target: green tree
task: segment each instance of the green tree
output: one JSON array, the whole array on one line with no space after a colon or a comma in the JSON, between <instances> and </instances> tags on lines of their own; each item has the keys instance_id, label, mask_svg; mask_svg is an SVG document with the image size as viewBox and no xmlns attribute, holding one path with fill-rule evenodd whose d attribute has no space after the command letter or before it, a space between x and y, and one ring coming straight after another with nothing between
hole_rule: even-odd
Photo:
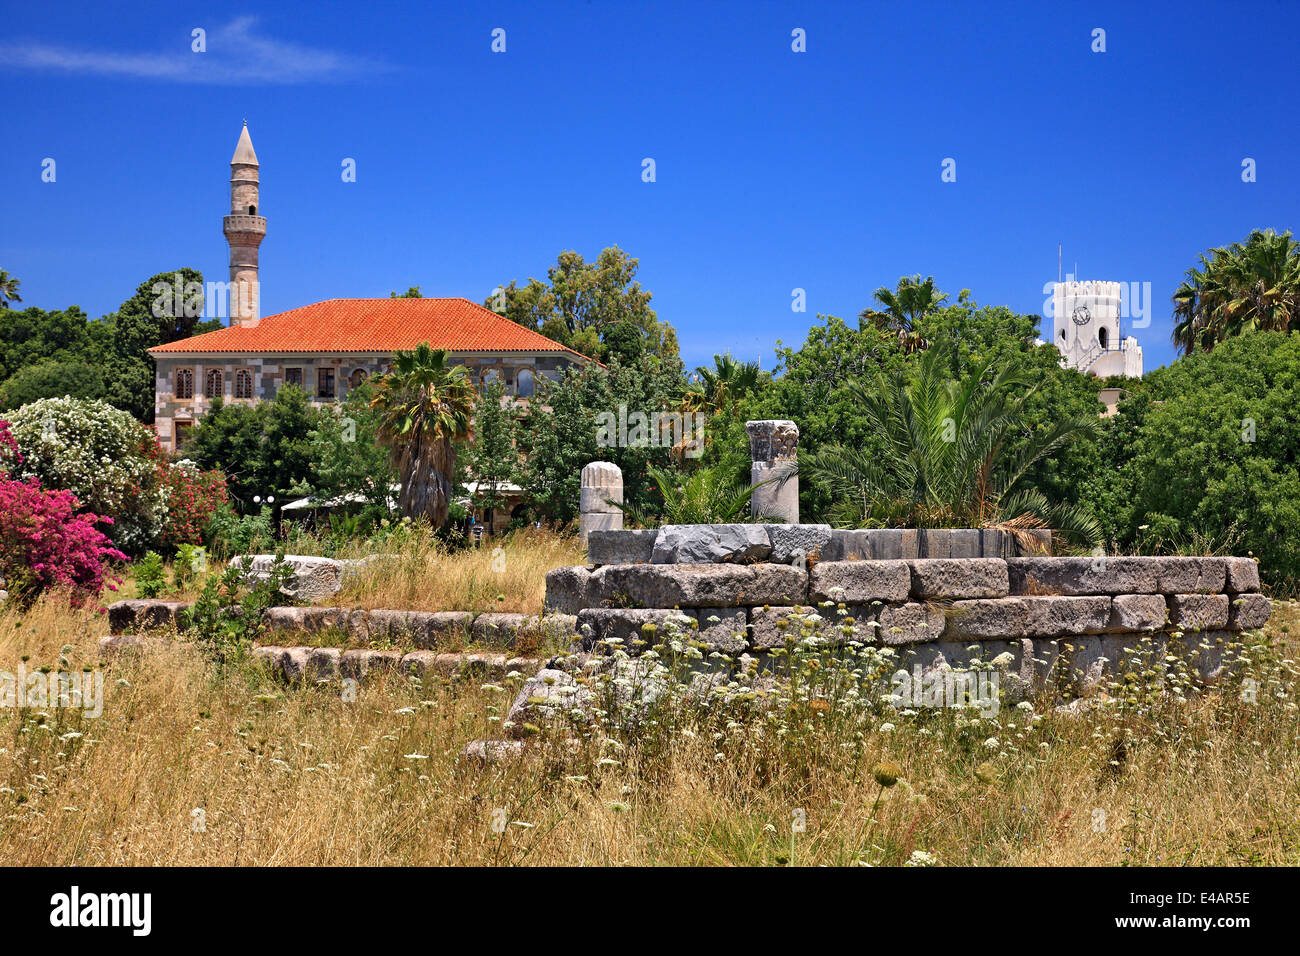
<instances>
[{"instance_id":1,"label":"green tree","mask_svg":"<svg viewBox=\"0 0 1300 956\"><path fill-rule=\"evenodd\" d=\"M548 272L547 283L531 278L521 287L514 279L484 301L484 305L577 351L605 362L617 358L629 365L644 353L671 359L678 357L677 335L670 325L660 322L650 304L652 293L643 290L635 278L639 262L615 246L603 250L595 262L588 264L578 252L563 251Z\"/></svg>"},{"instance_id":2,"label":"green tree","mask_svg":"<svg viewBox=\"0 0 1300 956\"><path fill-rule=\"evenodd\" d=\"M153 360L146 352L150 348L221 327L220 319L203 319L204 306L203 275L195 269L183 268L156 275L142 283L131 298L125 301L110 319L111 335L105 363L105 376L108 400L118 407L129 411L140 421L152 422L154 413L155 370ZM175 295L178 281L181 294Z\"/></svg>"},{"instance_id":3,"label":"green tree","mask_svg":"<svg viewBox=\"0 0 1300 956\"><path fill-rule=\"evenodd\" d=\"M458 475L456 465L457 445L469 439L475 392L463 366L448 364L446 351L432 349L423 342L413 351L397 351L392 372L376 378L371 406L379 412L378 434L381 442L389 448L402 485L398 501L404 516L425 518L436 528L445 523Z\"/></svg>"},{"instance_id":4,"label":"green tree","mask_svg":"<svg viewBox=\"0 0 1300 956\"><path fill-rule=\"evenodd\" d=\"M683 407L711 415L728 414L734 405L759 389L765 378L758 362L739 362L729 354L715 355L713 367L703 366L697 367L683 398Z\"/></svg>"},{"instance_id":5,"label":"green tree","mask_svg":"<svg viewBox=\"0 0 1300 956\"><path fill-rule=\"evenodd\" d=\"M0 310L0 382L23 370L44 362L83 363L101 368L112 327L107 321L91 321L76 305L63 310L47 311L32 306L22 311Z\"/></svg>"},{"instance_id":6,"label":"green tree","mask_svg":"<svg viewBox=\"0 0 1300 956\"><path fill-rule=\"evenodd\" d=\"M395 291L390 291L390 299L405 298L423 298L420 286L410 286L406 292L400 295Z\"/></svg>"},{"instance_id":7,"label":"green tree","mask_svg":"<svg viewBox=\"0 0 1300 956\"><path fill-rule=\"evenodd\" d=\"M647 472L651 463L669 464L674 436L648 428L643 441L602 440L602 424L641 412L649 420L654 413L672 413L680 404L685 381L680 360L647 356L644 362L626 368L616 361L607 368L595 366L567 370L560 382L541 382L539 394L529 405L520 424L519 445L527 450L523 461L521 482L530 495L530 505L537 516L560 525L577 519L581 468L593 460L607 460L621 467L624 480L624 500L650 514L658 513L664 503Z\"/></svg>"},{"instance_id":8,"label":"green tree","mask_svg":"<svg viewBox=\"0 0 1300 956\"><path fill-rule=\"evenodd\" d=\"M1259 559L1262 579L1283 593L1295 593L1300 584L1300 557L1293 546L1300 534L1300 394L1300 337L1280 332L1259 332L1225 340L1208 353L1198 351L1148 375L1119 406L1119 413L1109 420L1102 446L1106 456L1090 492L1105 504L1113 539L1120 548L1152 552L1178 551L1252 553Z\"/></svg>"},{"instance_id":9,"label":"green tree","mask_svg":"<svg viewBox=\"0 0 1300 956\"><path fill-rule=\"evenodd\" d=\"M487 526L491 529L495 510L507 505L508 501L502 491L504 485L517 482L520 470L519 455L516 444L517 432L517 418L513 405L507 398L503 384L495 381L481 393L475 406L473 433L474 440L467 453L469 475L477 484L472 500Z\"/></svg>"},{"instance_id":10,"label":"green tree","mask_svg":"<svg viewBox=\"0 0 1300 956\"><path fill-rule=\"evenodd\" d=\"M393 486L398 481L388 453L379 441L379 413L369 405L375 393L369 381L350 389L342 405L323 408L309 437L313 462L310 474L305 481L291 489L292 494L307 495L322 501L356 495L364 498L369 505L384 511L389 509Z\"/></svg>"},{"instance_id":11,"label":"green tree","mask_svg":"<svg viewBox=\"0 0 1300 956\"><path fill-rule=\"evenodd\" d=\"M1289 231L1280 235L1270 230L1252 230L1246 242L1213 249L1199 257L1200 266L1188 269L1183 282L1173 296L1174 316L1173 342L1183 354L1210 350L1225 339L1251 331L1290 331L1300 323L1300 244L1293 240Z\"/></svg>"},{"instance_id":12,"label":"green tree","mask_svg":"<svg viewBox=\"0 0 1300 956\"><path fill-rule=\"evenodd\" d=\"M22 368L0 384L0 410L10 410L40 399L66 396L82 399L99 399L104 397L105 389L102 372L95 366L79 361L65 361L51 360Z\"/></svg>"},{"instance_id":13,"label":"green tree","mask_svg":"<svg viewBox=\"0 0 1300 956\"><path fill-rule=\"evenodd\" d=\"M310 484L316 476L317 451L313 446L312 433L326 426L332 412L312 406L302 390L294 386L280 388L274 399L254 404L226 404L220 399L214 399L210 409L197 425L185 453L204 468L217 468L227 475L229 493L243 514L258 511L254 498L274 497L277 511L298 489Z\"/></svg>"}]
</instances>

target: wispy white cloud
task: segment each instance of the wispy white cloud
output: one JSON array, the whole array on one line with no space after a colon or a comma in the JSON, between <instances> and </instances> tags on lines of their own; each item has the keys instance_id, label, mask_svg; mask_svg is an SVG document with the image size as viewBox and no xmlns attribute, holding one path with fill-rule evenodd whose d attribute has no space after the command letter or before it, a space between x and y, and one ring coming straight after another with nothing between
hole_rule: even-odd
<instances>
[{"instance_id":1,"label":"wispy white cloud","mask_svg":"<svg viewBox=\"0 0 1300 956\"><path fill-rule=\"evenodd\" d=\"M35 41L0 41L0 67L79 74L213 84L288 84L341 81L392 69L383 62L271 38L257 32L257 18L245 16L206 32L206 52L192 52L189 37L178 37L176 48L152 53L80 49Z\"/></svg>"}]
</instances>

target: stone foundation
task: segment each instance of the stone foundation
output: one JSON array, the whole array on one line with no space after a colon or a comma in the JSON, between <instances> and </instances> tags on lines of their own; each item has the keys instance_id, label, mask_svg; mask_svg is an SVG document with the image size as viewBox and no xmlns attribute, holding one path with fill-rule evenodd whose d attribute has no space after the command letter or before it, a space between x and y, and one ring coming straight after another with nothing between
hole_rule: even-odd
<instances>
[{"instance_id":1,"label":"stone foundation","mask_svg":"<svg viewBox=\"0 0 1300 956\"><path fill-rule=\"evenodd\" d=\"M694 530L662 528L652 540L648 532L624 532L619 538L593 533L590 553L609 562L556 569L547 574L547 606L575 615L584 650L614 638L632 653L648 645L670 620L693 633L706 650L732 655L765 655L800 634L812 633L832 645L854 642L895 647L901 668L944 662L954 667L976 655L983 660L1009 652L1020 677L1041 682L1057 663L1082 687L1097 681L1136 644L1209 648L1193 654L1204 677L1213 678L1222 663L1212 651L1267 622L1272 603L1260 592L1256 561L1233 557L1115 557L985 556L985 549L1001 553L1021 547L1010 535L979 530L822 533L825 526L749 525L747 533L733 533L728 526L692 526ZM820 542L814 553L791 564L771 561L778 537ZM952 557L862 557L931 548ZM711 554L731 556L674 563L671 556ZM752 531L757 527L769 532L767 552ZM825 560L826 554L857 558Z\"/></svg>"}]
</instances>

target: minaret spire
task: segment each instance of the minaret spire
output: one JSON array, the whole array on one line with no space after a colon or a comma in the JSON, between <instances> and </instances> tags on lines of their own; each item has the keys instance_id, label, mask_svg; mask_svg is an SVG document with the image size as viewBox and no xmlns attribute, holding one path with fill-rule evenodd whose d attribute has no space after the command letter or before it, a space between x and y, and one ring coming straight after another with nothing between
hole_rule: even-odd
<instances>
[{"instance_id":1,"label":"minaret spire","mask_svg":"<svg viewBox=\"0 0 1300 956\"><path fill-rule=\"evenodd\" d=\"M256 325L260 315L260 293L258 257L260 244L266 233L266 218L259 215L259 163L245 122L231 160L231 212L223 221L223 230L230 248L230 312L232 325Z\"/></svg>"}]
</instances>

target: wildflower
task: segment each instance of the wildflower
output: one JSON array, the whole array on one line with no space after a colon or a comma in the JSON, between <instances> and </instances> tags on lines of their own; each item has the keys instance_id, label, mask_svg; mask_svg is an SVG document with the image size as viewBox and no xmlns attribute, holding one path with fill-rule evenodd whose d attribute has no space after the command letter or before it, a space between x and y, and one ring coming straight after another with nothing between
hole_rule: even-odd
<instances>
[{"instance_id":1,"label":"wildflower","mask_svg":"<svg viewBox=\"0 0 1300 956\"><path fill-rule=\"evenodd\" d=\"M873 778L882 787L893 787L903 775L903 771L900 765L892 760L884 760L877 764L872 771Z\"/></svg>"},{"instance_id":2,"label":"wildflower","mask_svg":"<svg viewBox=\"0 0 1300 956\"><path fill-rule=\"evenodd\" d=\"M921 850L914 850L904 865L911 867L926 867L934 865L937 861L935 855L929 852Z\"/></svg>"}]
</instances>

